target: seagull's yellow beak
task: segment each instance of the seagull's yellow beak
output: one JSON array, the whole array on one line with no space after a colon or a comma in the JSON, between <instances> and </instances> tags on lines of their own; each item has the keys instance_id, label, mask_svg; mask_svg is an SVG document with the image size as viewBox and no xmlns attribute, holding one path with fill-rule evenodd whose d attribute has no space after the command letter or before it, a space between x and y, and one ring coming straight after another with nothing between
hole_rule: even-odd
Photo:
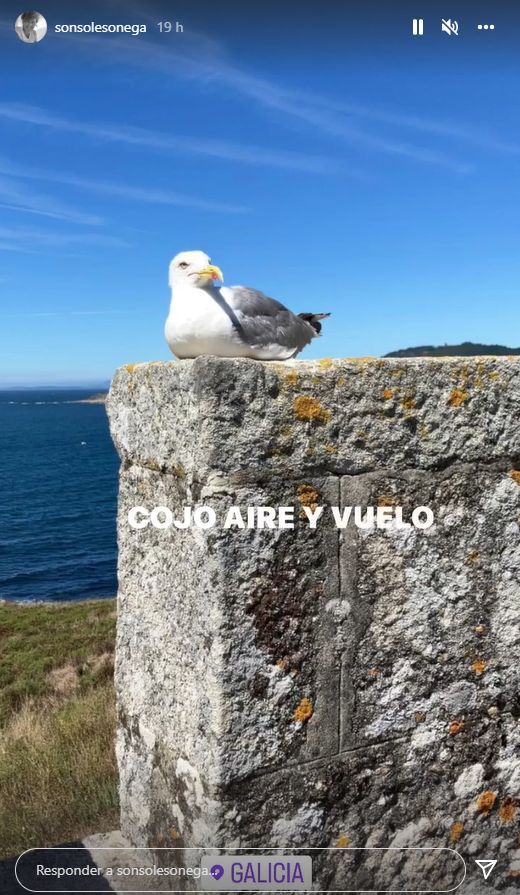
<instances>
[{"instance_id":1,"label":"seagull's yellow beak","mask_svg":"<svg viewBox=\"0 0 520 895\"><path fill-rule=\"evenodd\" d=\"M199 271L199 275L203 276L207 276L214 280L218 280L223 281L224 278L222 272L218 266L209 264L204 268Z\"/></svg>"}]
</instances>

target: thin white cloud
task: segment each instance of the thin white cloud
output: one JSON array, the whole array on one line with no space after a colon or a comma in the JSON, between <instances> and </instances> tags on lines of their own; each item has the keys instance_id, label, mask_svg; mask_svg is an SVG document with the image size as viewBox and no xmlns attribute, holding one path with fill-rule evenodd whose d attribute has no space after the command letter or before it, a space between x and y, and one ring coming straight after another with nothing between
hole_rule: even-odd
<instances>
[{"instance_id":1,"label":"thin white cloud","mask_svg":"<svg viewBox=\"0 0 520 895\"><path fill-rule=\"evenodd\" d=\"M170 134L133 126L114 125L76 120L55 115L36 107L13 103L0 103L0 117L12 121L43 127L61 132L77 133L97 141L121 143L132 146L141 146L158 151L174 152L186 155L198 154L223 160L258 166L263 166L323 174L341 170L337 158L308 155L293 151L275 150L258 146L245 145L209 138L204 139Z\"/></svg>"},{"instance_id":2,"label":"thin white cloud","mask_svg":"<svg viewBox=\"0 0 520 895\"><path fill-rule=\"evenodd\" d=\"M124 247L126 243L118 237L109 235L101 234L70 232L55 232L30 228L21 228L0 226L0 250L30 253L38 253L41 248L61 248L73 245L84 246L96 246L114 248Z\"/></svg>"},{"instance_id":3,"label":"thin white cloud","mask_svg":"<svg viewBox=\"0 0 520 895\"><path fill-rule=\"evenodd\" d=\"M19 211L51 218L85 226L97 226L103 223L103 219L97 215L88 214L78 210L69 204L63 201L27 188L11 176L0 176L0 198L4 207ZM9 165L0 166L0 175L13 175L13 167ZM19 176L23 176L23 169L20 169Z\"/></svg>"},{"instance_id":4,"label":"thin white cloud","mask_svg":"<svg viewBox=\"0 0 520 895\"><path fill-rule=\"evenodd\" d=\"M243 214L250 210L246 207L212 201L187 194L160 189L137 187L132 185L81 177L59 171L42 170L17 165L4 158L0 158L0 173L12 177L47 181L116 197L124 200L198 209L204 211L235 214ZM22 193L11 181L9 197L19 196L19 203L13 202L21 210L28 198L33 192L25 189ZM100 223L100 219L82 215L83 220L78 218L77 223ZM2 180L0 177L0 197L5 198L2 186Z\"/></svg>"},{"instance_id":5,"label":"thin white cloud","mask_svg":"<svg viewBox=\"0 0 520 895\"><path fill-rule=\"evenodd\" d=\"M272 80L249 73L227 57L222 46L210 41L203 35L192 35L189 40L184 40L169 48L150 40L133 42L115 40L111 45L112 62L116 64L123 59L128 65L141 66L165 72L186 80L195 80L205 88L213 91L217 88L229 90L261 107L281 114L281 120L298 122L308 125L313 131L353 146L367 147L373 150L447 168L457 173L469 173L475 168L466 158L462 161L453 155L455 148L447 150L418 144L405 138L382 132L382 127L391 127L424 135L443 137L451 141L461 140L491 151L516 153L520 152L519 146L468 125L432 120L422 116L397 113L337 101L326 95L284 87ZM103 50L106 57L106 47L100 40L83 43L84 50ZM359 125L364 120L378 126L378 132L372 132Z\"/></svg>"}]
</instances>

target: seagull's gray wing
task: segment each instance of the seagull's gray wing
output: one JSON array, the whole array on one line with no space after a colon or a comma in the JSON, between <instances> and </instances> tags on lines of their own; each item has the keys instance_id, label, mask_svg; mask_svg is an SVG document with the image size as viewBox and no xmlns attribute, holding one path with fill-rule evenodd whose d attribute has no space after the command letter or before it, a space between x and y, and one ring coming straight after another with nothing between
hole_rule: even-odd
<instances>
[{"instance_id":1,"label":"seagull's gray wing","mask_svg":"<svg viewBox=\"0 0 520 895\"><path fill-rule=\"evenodd\" d=\"M257 347L266 347L272 344L283 346L298 352L318 334L311 324L293 313L278 301L257 290L243 286L223 287L218 291L232 312L231 319L239 335L247 344Z\"/></svg>"}]
</instances>

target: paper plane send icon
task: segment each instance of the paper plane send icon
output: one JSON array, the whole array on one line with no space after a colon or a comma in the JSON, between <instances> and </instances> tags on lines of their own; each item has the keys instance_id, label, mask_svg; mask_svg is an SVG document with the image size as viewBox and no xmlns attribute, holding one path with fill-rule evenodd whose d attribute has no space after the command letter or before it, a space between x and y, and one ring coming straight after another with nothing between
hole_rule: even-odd
<instances>
[{"instance_id":1,"label":"paper plane send icon","mask_svg":"<svg viewBox=\"0 0 520 895\"><path fill-rule=\"evenodd\" d=\"M484 879L487 880L497 863L497 860L477 860L474 862L478 865L482 872Z\"/></svg>"}]
</instances>

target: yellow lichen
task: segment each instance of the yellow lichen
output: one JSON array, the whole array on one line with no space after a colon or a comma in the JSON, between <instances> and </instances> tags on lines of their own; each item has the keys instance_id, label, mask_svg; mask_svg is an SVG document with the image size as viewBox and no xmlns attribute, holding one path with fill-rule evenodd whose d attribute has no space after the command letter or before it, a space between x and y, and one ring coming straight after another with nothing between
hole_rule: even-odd
<instances>
[{"instance_id":1,"label":"yellow lichen","mask_svg":"<svg viewBox=\"0 0 520 895\"><path fill-rule=\"evenodd\" d=\"M483 659L478 659L473 662L471 667L473 671L476 675L481 676L484 672L486 668L486 664Z\"/></svg>"},{"instance_id":2,"label":"yellow lichen","mask_svg":"<svg viewBox=\"0 0 520 895\"><path fill-rule=\"evenodd\" d=\"M338 449L337 445L331 444L326 444L324 445L323 446L323 450L329 454L333 454L337 453Z\"/></svg>"},{"instance_id":3,"label":"yellow lichen","mask_svg":"<svg viewBox=\"0 0 520 895\"><path fill-rule=\"evenodd\" d=\"M482 636L483 635L487 633L486 625L480 624L475 627L475 633Z\"/></svg>"},{"instance_id":4,"label":"yellow lichen","mask_svg":"<svg viewBox=\"0 0 520 895\"><path fill-rule=\"evenodd\" d=\"M306 722L312 717L313 713L313 707L312 703L308 698L304 697L300 702L294 712L293 716L295 721L300 722Z\"/></svg>"},{"instance_id":5,"label":"yellow lichen","mask_svg":"<svg viewBox=\"0 0 520 895\"><path fill-rule=\"evenodd\" d=\"M397 506L397 499L390 495L381 495L377 501L377 505L381 507L386 507Z\"/></svg>"},{"instance_id":6,"label":"yellow lichen","mask_svg":"<svg viewBox=\"0 0 520 895\"><path fill-rule=\"evenodd\" d=\"M414 717L415 723L419 724L424 722L426 719L426 714L423 712L415 712Z\"/></svg>"},{"instance_id":7,"label":"yellow lichen","mask_svg":"<svg viewBox=\"0 0 520 895\"><path fill-rule=\"evenodd\" d=\"M311 485L305 483L298 486L297 495L299 502L301 506L309 507L314 512L319 504L320 496L319 492ZM302 517L306 517L304 513Z\"/></svg>"},{"instance_id":8,"label":"yellow lichen","mask_svg":"<svg viewBox=\"0 0 520 895\"><path fill-rule=\"evenodd\" d=\"M499 816L502 823L511 823L515 818L517 810L516 805L515 799L509 796L502 801L499 811Z\"/></svg>"},{"instance_id":9,"label":"yellow lichen","mask_svg":"<svg viewBox=\"0 0 520 895\"><path fill-rule=\"evenodd\" d=\"M464 832L464 824L461 822L455 822L452 826L450 832L450 841L453 843L457 843L461 838Z\"/></svg>"},{"instance_id":10,"label":"yellow lichen","mask_svg":"<svg viewBox=\"0 0 520 895\"><path fill-rule=\"evenodd\" d=\"M350 839L348 836L343 834L343 835L339 836L339 837L336 842L336 848L347 848L350 844Z\"/></svg>"},{"instance_id":11,"label":"yellow lichen","mask_svg":"<svg viewBox=\"0 0 520 895\"><path fill-rule=\"evenodd\" d=\"M129 374L132 374L135 369L137 365L138 364L127 364L125 367L125 368Z\"/></svg>"},{"instance_id":12,"label":"yellow lichen","mask_svg":"<svg viewBox=\"0 0 520 895\"><path fill-rule=\"evenodd\" d=\"M419 434L421 438L426 439L430 438L429 437L429 431L427 426L423 424L422 424L419 430Z\"/></svg>"},{"instance_id":13,"label":"yellow lichen","mask_svg":"<svg viewBox=\"0 0 520 895\"><path fill-rule=\"evenodd\" d=\"M295 414L300 420L325 423L330 419L331 415L330 410L324 408L316 398L306 395L296 397L293 403L293 410Z\"/></svg>"},{"instance_id":14,"label":"yellow lichen","mask_svg":"<svg viewBox=\"0 0 520 895\"><path fill-rule=\"evenodd\" d=\"M410 411L416 408L416 404L411 392L407 392L401 401L401 407L406 411Z\"/></svg>"},{"instance_id":15,"label":"yellow lichen","mask_svg":"<svg viewBox=\"0 0 520 895\"><path fill-rule=\"evenodd\" d=\"M284 382L288 385L293 386L297 385L299 378L298 373L294 370L289 371L284 377Z\"/></svg>"},{"instance_id":16,"label":"yellow lichen","mask_svg":"<svg viewBox=\"0 0 520 895\"><path fill-rule=\"evenodd\" d=\"M448 399L448 403L455 407L460 407L469 399L469 395L467 391L463 389L456 388L452 390L450 394Z\"/></svg>"},{"instance_id":17,"label":"yellow lichen","mask_svg":"<svg viewBox=\"0 0 520 895\"><path fill-rule=\"evenodd\" d=\"M493 808L495 804L497 796L493 791L488 790L483 793L478 797L476 805L476 809L478 813L483 814L488 814Z\"/></svg>"},{"instance_id":18,"label":"yellow lichen","mask_svg":"<svg viewBox=\"0 0 520 895\"><path fill-rule=\"evenodd\" d=\"M477 550L473 549L468 552L467 557L467 561L473 563L475 563L479 558L479 554Z\"/></svg>"},{"instance_id":19,"label":"yellow lichen","mask_svg":"<svg viewBox=\"0 0 520 895\"><path fill-rule=\"evenodd\" d=\"M385 400L389 400L393 398L395 393L393 389L389 388L385 388L383 392L383 397Z\"/></svg>"},{"instance_id":20,"label":"yellow lichen","mask_svg":"<svg viewBox=\"0 0 520 895\"><path fill-rule=\"evenodd\" d=\"M510 476L516 484L520 486L520 471L518 470L513 470L510 472Z\"/></svg>"},{"instance_id":21,"label":"yellow lichen","mask_svg":"<svg viewBox=\"0 0 520 895\"><path fill-rule=\"evenodd\" d=\"M318 361L319 366L323 368L330 368L333 364L332 360L329 358L323 358Z\"/></svg>"}]
</instances>

